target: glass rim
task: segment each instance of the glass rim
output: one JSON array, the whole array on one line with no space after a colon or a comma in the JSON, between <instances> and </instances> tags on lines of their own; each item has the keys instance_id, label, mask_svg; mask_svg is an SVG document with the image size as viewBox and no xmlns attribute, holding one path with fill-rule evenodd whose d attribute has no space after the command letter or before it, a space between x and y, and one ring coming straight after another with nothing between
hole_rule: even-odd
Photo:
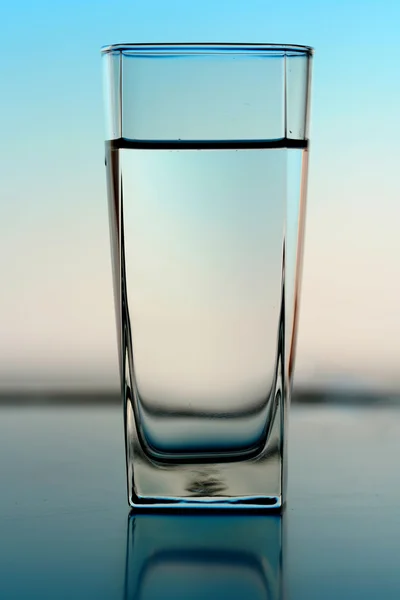
<instances>
[{"instance_id":1,"label":"glass rim","mask_svg":"<svg viewBox=\"0 0 400 600\"><path fill-rule=\"evenodd\" d=\"M164 43L158 42L156 43L122 43L107 45L101 47L101 54L107 54L115 52L125 53L135 53L150 52L156 54L162 54L166 51L178 54L190 53L195 54L219 54L234 51L245 53L260 52L264 53L294 54L312 56L314 53L314 48L310 46L292 44L258 43L240 43L188 42L190 43L180 42L175 43L171 42Z\"/></svg>"}]
</instances>

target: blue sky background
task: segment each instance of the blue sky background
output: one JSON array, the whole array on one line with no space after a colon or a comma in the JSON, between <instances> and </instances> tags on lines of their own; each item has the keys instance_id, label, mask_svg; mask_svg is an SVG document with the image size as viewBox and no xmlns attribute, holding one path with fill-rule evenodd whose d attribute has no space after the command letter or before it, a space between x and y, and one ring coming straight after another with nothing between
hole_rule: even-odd
<instances>
[{"instance_id":1,"label":"blue sky background","mask_svg":"<svg viewBox=\"0 0 400 600\"><path fill-rule=\"evenodd\" d=\"M0 31L1 35L0 256L1 291L0 384L4 387L26 385L118 385L104 167L102 83L99 48L114 42L185 41L266 42L307 44L315 47L311 133L312 138L306 247L297 368L297 381L353 381L371 384L399 384L400 328L399 304L400 208L399 158L400 54L398 35L400 4L395 0L288 1L284 3L255 0L204 0L200 2L181 0L129 1L6 2L1 8Z\"/></svg>"}]
</instances>

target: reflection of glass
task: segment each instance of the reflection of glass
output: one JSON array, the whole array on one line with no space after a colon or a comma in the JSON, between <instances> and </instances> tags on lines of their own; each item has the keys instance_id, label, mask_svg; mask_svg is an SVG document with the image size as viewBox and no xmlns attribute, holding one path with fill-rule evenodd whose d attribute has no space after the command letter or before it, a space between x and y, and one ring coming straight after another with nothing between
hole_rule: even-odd
<instances>
[{"instance_id":1,"label":"reflection of glass","mask_svg":"<svg viewBox=\"0 0 400 600\"><path fill-rule=\"evenodd\" d=\"M208 516L204 515L188 516L148 516L130 516L128 523L128 535L125 592L125 600L210 600L228 598L232 600L281 600L283 596L282 585L282 518L278 516Z\"/></svg>"},{"instance_id":2,"label":"reflection of glass","mask_svg":"<svg viewBox=\"0 0 400 600\"><path fill-rule=\"evenodd\" d=\"M303 46L187 44L128 45L105 47L103 57L106 86L106 158L115 297L125 417L129 504L133 506L221 506L281 508L285 497L287 416L293 368L303 235L308 154L308 125L311 49Z\"/></svg>"}]
</instances>

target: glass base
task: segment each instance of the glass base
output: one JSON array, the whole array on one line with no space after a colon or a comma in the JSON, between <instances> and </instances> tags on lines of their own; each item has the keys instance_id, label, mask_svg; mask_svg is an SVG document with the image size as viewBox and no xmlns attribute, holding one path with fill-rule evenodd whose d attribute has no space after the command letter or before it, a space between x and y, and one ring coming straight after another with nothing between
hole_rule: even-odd
<instances>
[{"instance_id":1,"label":"glass base","mask_svg":"<svg viewBox=\"0 0 400 600\"><path fill-rule=\"evenodd\" d=\"M188 501L187 499L171 498L150 498L142 499L138 498L130 499L130 505L134 511L139 513L151 511L168 512L196 512L209 511L217 512L221 511L262 512L270 512L276 514L280 514L283 508L281 497L247 498L243 497L218 501L212 499L197 501Z\"/></svg>"},{"instance_id":2,"label":"glass base","mask_svg":"<svg viewBox=\"0 0 400 600\"><path fill-rule=\"evenodd\" d=\"M281 512L285 499L286 463L284 457L283 428L285 403L278 393L273 413L271 427L266 443L256 456L247 459L216 462L195 463L191 462L157 462L146 454L139 439L132 401L129 397L125 398L126 454L127 461L128 499L130 506L139 512L150 510L171 511L228 510L272 512Z\"/></svg>"}]
</instances>

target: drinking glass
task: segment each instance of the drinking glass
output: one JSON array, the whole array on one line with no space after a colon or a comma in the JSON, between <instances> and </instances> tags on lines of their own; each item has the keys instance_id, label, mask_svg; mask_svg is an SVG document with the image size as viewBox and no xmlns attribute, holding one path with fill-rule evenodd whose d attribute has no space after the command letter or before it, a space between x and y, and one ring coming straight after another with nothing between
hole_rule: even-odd
<instances>
[{"instance_id":1,"label":"drinking glass","mask_svg":"<svg viewBox=\"0 0 400 600\"><path fill-rule=\"evenodd\" d=\"M108 46L102 52L105 79L106 127L106 163L114 290L125 428L128 497L131 507L160 508L235 508L280 509L285 501L287 465L287 422L294 363L304 231L308 148L308 123L312 48L302 46L255 44L200 44L129 44Z\"/></svg>"}]
</instances>

